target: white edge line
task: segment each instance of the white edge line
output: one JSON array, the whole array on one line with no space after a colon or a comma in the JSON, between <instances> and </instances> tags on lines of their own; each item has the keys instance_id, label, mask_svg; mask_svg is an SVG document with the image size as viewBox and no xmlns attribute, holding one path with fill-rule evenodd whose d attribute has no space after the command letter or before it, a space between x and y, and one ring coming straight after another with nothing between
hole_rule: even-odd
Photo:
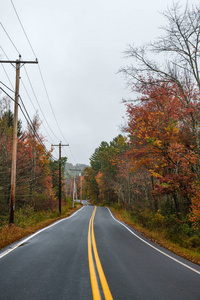
<instances>
[{"instance_id":1,"label":"white edge line","mask_svg":"<svg viewBox=\"0 0 200 300\"><path fill-rule=\"evenodd\" d=\"M72 218L74 216L84 208L86 206L84 206L78 210L68 217L62 219L57 221L54 223L38 231L26 238L22 240L21 241L11 248L10 248L2 253L0 255L0 259L8 254L13 251L21 245L25 243L29 240L31 239L42 232L52 227L65 220Z\"/></svg>"},{"instance_id":2,"label":"white edge line","mask_svg":"<svg viewBox=\"0 0 200 300\"><path fill-rule=\"evenodd\" d=\"M200 271L197 270L191 267L175 258L164 252L160 250L143 239L136 234L124 224L115 218L111 212L109 208L107 208L110 213L111 217L117 222L123 226L132 234L146 244L151 247L155 250L166 256L171 259L187 268L200 275Z\"/></svg>"}]
</instances>

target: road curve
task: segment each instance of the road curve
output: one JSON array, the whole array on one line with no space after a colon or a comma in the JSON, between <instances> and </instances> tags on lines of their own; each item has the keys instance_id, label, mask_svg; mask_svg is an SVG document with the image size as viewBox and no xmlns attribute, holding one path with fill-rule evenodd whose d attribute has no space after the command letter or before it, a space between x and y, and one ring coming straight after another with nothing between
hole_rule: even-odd
<instances>
[{"instance_id":1,"label":"road curve","mask_svg":"<svg viewBox=\"0 0 200 300\"><path fill-rule=\"evenodd\" d=\"M104 299L109 300L116 299L157 299L161 300L180 299L187 300L200 299L200 291L199 287L200 277L200 267L191 263L152 243L123 223L116 220L107 208L90 206L85 202L83 208L70 217L57 222L18 243L7 248L0 252L0 300L13 300L52 299L87 300L92 299L96 300Z\"/></svg>"}]
</instances>

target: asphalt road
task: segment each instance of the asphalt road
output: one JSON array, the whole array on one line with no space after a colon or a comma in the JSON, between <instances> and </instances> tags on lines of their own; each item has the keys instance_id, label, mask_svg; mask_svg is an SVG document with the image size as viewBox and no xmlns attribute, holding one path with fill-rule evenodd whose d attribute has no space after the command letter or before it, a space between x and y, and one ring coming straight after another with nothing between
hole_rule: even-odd
<instances>
[{"instance_id":1,"label":"asphalt road","mask_svg":"<svg viewBox=\"0 0 200 300\"><path fill-rule=\"evenodd\" d=\"M117 221L107 208L91 206L84 202L85 206L73 215L40 231L17 244L14 244L0 252L0 300L25 299L29 300L36 299L48 300L55 299L84 300L97 299L123 299L127 300L144 299L157 299L162 300L181 299L200 299L200 267L191 263L152 243L124 224Z\"/></svg>"}]
</instances>

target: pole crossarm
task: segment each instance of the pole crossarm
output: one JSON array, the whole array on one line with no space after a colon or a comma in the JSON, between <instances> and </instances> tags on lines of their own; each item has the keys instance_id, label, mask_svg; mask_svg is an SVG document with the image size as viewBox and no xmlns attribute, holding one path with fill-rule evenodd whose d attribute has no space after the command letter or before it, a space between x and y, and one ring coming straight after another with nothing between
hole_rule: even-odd
<instances>
[{"instance_id":1,"label":"pole crossarm","mask_svg":"<svg viewBox=\"0 0 200 300\"><path fill-rule=\"evenodd\" d=\"M38 64L38 60L32 61L28 61L14 60L0 60L0 63L9 63L13 64L14 63L27 64L27 63L34 64Z\"/></svg>"},{"instance_id":2,"label":"pole crossarm","mask_svg":"<svg viewBox=\"0 0 200 300\"><path fill-rule=\"evenodd\" d=\"M60 144L56 145L57 144L51 144L51 146L54 146L52 147L57 146L58 146L59 148ZM61 144L61 146L69 146L69 144Z\"/></svg>"}]
</instances>

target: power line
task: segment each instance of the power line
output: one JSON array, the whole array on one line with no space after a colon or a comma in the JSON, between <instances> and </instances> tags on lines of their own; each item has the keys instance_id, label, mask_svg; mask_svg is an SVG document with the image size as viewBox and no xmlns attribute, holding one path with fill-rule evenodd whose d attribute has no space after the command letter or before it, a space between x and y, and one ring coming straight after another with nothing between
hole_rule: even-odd
<instances>
[{"instance_id":1,"label":"power line","mask_svg":"<svg viewBox=\"0 0 200 300\"><path fill-rule=\"evenodd\" d=\"M0 88L12 101L16 102L15 99L13 99L1 86Z\"/></svg>"},{"instance_id":2,"label":"power line","mask_svg":"<svg viewBox=\"0 0 200 300\"><path fill-rule=\"evenodd\" d=\"M24 117L27 122L28 126L29 125L35 136L40 143L42 145L46 152L48 152L48 150L44 144L39 136L39 135L36 131L31 119L29 115L22 99L21 96L19 96L22 103L22 105L26 113L26 114L25 116L25 114L22 109L22 108L19 103L18 106L19 106L22 113ZM14 102L16 102L15 99L12 98L4 89L0 87L0 91L1 90ZM0 81L0 83L1 83L9 89L7 86ZM29 118L27 119L26 115L29 116L27 117ZM55 161L56 159L52 156ZM13 92L12 89L11 91ZM28 119L30 120L28 121Z\"/></svg>"},{"instance_id":3,"label":"power line","mask_svg":"<svg viewBox=\"0 0 200 300\"><path fill-rule=\"evenodd\" d=\"M26 88L22 79L21 77L21 81L23 86L30 101L35 111L37 112L37 111L31 98Z\"/></svg>"},{"instance_id":4,"label":"power line","mask_svg":"<svg viewBox=\"0 0 200 300\"><path fill-rule=\"evenodd\" d=\"M74 157L70 146L69 148L72 158L73 159L75 164L77 163Z\"/></svg>"},{"instance_id":5,"label":"power line","mask_svg":"<svg viewBox=\"0 0 200 300\"><path fill-rule=\"evenodd\" d=\"M1 45L0 47L2 50L8 61L9 60L10 61L9 57L7 55ZM13 67L15 68L14 64Z\"/></svg>"},{"instance_id":6,"label":"power line","mask_svg":"<svg viewBox=\"0 0 200 300\"><path fill-rule=\"evenodd\" d=\"M29 120L29 122L25 116L27 123L28 123L30 127L33 132L33 133L40 143L43 144L43 143L40 137L39 136L39 135L36 130L34 125L33 124L31 119L29 115L22 99L21 96L19 96L23 107L27 116Z\"/></svg>"},{"instance_id":7,"label":"power line","mask_svg":"<svg viewBox=\"0 0 200 300\"><path fill-rule=\"evenodd\" d=\"M11 2L17 17L19 22L26 37L28 42L35 57L36 59L36 54L35 53L28 37L21 21L18 14L16 9L14 5L12 0L11 1Z\"/></svg>"},{"instance_id":8,"label":"power line","mask_svg":"<svg viewBox=\"0 0 200 300\"><path fill-rule=\"evenodd\" d=\"M59 140L56 136L52 130L45 117L40 105L35 93L29 77L27 71L25 67L24 67L28 80L34 95L39 107L44 119L46 122L50 130L54 136L55 138ZM12 40L5 29L1 23L0 23L2 27L6 33L13 46L14 46L18 53L20 52L17 49L17 48ZM2 47L1 48L3 52L7 58L9 61L9 59ZM47 133L51 139L52 140L51 136L50 135L47 131L44 125L43 123L43 125ZM12 64L14 68L16 67Z\"/></svg>"},{"instance_id":9,"label":"power line","mask_svg":"<svg viewBox=\"0 0 200 300\"><path fill-rule=\"evenodd\" d=\"M19 106L21 110L21 111L25 118L32 131L34 135L38 141L42 146L46 152L49 152L49 150L48 150L43 142L40 137L29 115L22 99L21 96L19 96L23 107L25 111L25 113L24 112L21 107L19 104ZM56 159L51 155L51 156L53 159L54 160ZM27 115L27 117L25 116ZM26 115L25 114L26 113Z\"/></svg>"},{"instance_id":10,"label":"power line","mask_svg":"<svg viewBox=\"0 0 200 300\"><path fill-rule=\"evenodd\" d=\"M12 90L6 85L1 81L0 82L2 85L3 85L12 92L14 93L16 93Z\"/></svg>"},{"instance_id":11,"label":"power line","mask_svg":"<svg viewBox=\"0 0 200 300\"><path fill-rule=\"evenodd\" d=\"M23 102L21 98L20 96L20 98L24 108L25 112L23 110L20 104L18 104L19 107L23 115L30 127L33 132L33 133L36 138L40 143L46 152L50 152L48 150L42 141L34 127L34 126L27 111ZM0 87L1 90L14 102L16 102L15 99L12 98L5 90ZM27 113L28 119L26 116ZM26 111L26 115L25 113Z\"/></svg>"},{"instance_id":12,"label":"power line","mask_svg":"<svg viewBox=\"0 0 200 300\"><path fill-rule=\"evenodd\" d=\"M15 49L18 53L19 55L20 53L15 45L10 37L2 23L0 21L0 24L7 36L14 47Z\"/></svg>"},{"instance_id":13,"label":"power line","mask_svg":"<svg viewBox=\"0 0 200 300\"><path fill-rule=\"evenodd\" d=\"M30 101L36 113L37 113L37 109L36 109L34 104L30 96L30 95L27 90L24 84L22 78L21 80L22 84ZM51 139L52 141L52 139L47 130L43 122L41 123L45 130L48 135ZM57 150L56 153L58 156ZM50 141L49 144L51 145Z\"/></svg>"},{"instance_id":14,"label":"power line","mask_svg":"<svg viewBox=\"0 0 200 300\"><path fill-rule=\"evenodd\" d=\"M22 80L21 79L24 88L35 110L37 112L35 107L31 99L30 95L29 95L27 90ZM3 65L4 64L1 64L3 68L10 83L13 89L14 89L14 88L10 79ZM1 83L7 88L11 91L14 92L13 90L12 90L2 82L0 80L0 84ZM4 54L7 58L10 61L7 55L1 46L0 46ZM42 124L44 128L49 136L50 138L50 136L45 127L44 124ZM22 100L21 98L21 100L23 105L25 109L26 109ZM6 95L10 98L11 98L8 94ZM31 120L30 118L29 116L29 120ZM4 89L3 91L5 92ZM28 115L28 112L27 113Z\"/></svg>"},{"instance_id":15,"label":"power line","mask_svg":"<svg viewBox=\"0 0 200 300\"><path fill-rule=\"evenodd\" d=\"M46 95L48 100L53 114L56 121L58 127L60 131L61 131L61 130L58 123L53 109L52 106L47 90L42 73L40 66L38 64L39 71L42 81L45 91ZM28 42L33 53L35 57L37 57L33 48L28 37L19 16L15 7L12 0L11 1L12 5L14 9L19 22L25 35Z\"/></svg>"},{"instance_id":16,"label":"power line","mask_svg":"<svg viewBox=\"0 0 200 300\"><path fill-rule=\"evenodd\" d=\"M13 83L12 85L12 83L4 66L2 62L1 64L3 69L10 84L14 91ZM10 60L6 53L2 47L1 45L0 47L2 51L6 57L9 62ZM12 64L11 64L13 67L15 70L15 66Z\"/></svg>"},{"instance_id":17,"label":"power line","mask_svg":"<svg viewBox=\"0 0 200 300\"><path fill-rule=\"evenodd\" d=\"M63 134L60 127L54 112L54 110L51 103L49 95L47 91L47 90L44 80L41 70L40 65L39 67L39 63L38 66L41 77L43 84L46 94L47 98L49 102L50 106L51 109L55 120L59 130L61 134L61 135L65 141L65 142L69 143L68 142L63 135Z\"/></svg>"},{"instance_id":18,"label":"power line","mask_svg":"<svg viewBox=\"0 0 200 300\"><path fill-rule=\"evenodd\" d=\"M34 124L33 126L32 120L30 123L29 121L21 106L19 106L23 115L30 127L34 135L40 144L42 146L46 153L50 152L49 151L46 147L42 141L40 137L35 129ZM54 159L52 156L53 160L54 160ZM20 99L22 100L21 97Z\"/></svg>"},{"instance_id":19,"label":"power line","mask_svg":"<svg viewBox=\"0 0 200 300\"><path fill-rule=\"evenodd\" d=\"M54 137L58 140L59 140L57 136L55 135L50 126L47 120L46 119L46 118L43 112L38 100L34 90L32 84L30 80L30 78L25 67L24 67L27 77L33 93L39 107L44 119L45 120L47 125ZM48 135L50 136L49 133Z\"/></svg>"},{"instance_id":20,"label":"power line","mask_svg":"<svg viewBox=\"0 0 200 300\"><path fill-rule=\"evenodd\" d=\"M58 122L53 108L51 103L49 95L47 90L42 72L39 63L38 65L39 71L42 81L45 91L51 110L61 135L66 142L68 143L62 132ZM37 56L30 41L23 25L20 18L18 13L14 5L12 0L11 0L11 4L12 4L14 10L20 24L26 38L33 53L36 59ZM50 130L55 138L58 139L55 135L48 123L44 115L40 105L38 101L29 78L27 73L26 69L25 69L28 79L35 97L42 114ZM19 54L19 52L17 48L10 37L5 29L2 24L1 24L6 34L16 50ZM70 147L70 152L74 162L76 162L72 153L72 151ZM49 137L51 136L48 133ZM43 123L44 129L45 127Z\"/></svg>"},{"instance_id":21,"label":"power line","mask_svg":"<svg viewBox=\"0 0 200 300\"><path fill-rule=\"evenodd\" d=\"M22 78L21 80L22 84L27 94L29 99L35 110L37 113L37 111L29 94L24 84ZM14 88L10 79L5 69L3 64L1 64L11 85L13 89L14 89ZM7 58L10 62L10 60L6 53L2 47L1 45L0 47L2 50L4 54ZM51 139L52 141L52 139L43 123L42 124L43 126L48 135ZM2 82L1 82L3 85L7 87L10 91L15 92L12 90ZM31 79L28 76L29 80ZM9 95L6 96L10 97ZM49 143L50 145L52 144L50 143ZM57 150L56 153L57 155Z\"/></svg>"},{"instance_id":22,"label":"power line","mask_svg":"<svg viewBox=\"0 0 200 300\"><path fill-rule=\"evenodd\" d=\"M45 83L43 75L39 64L38 65L39 71L42 81L46 94L48 100L50 105L51 110L59 130L61 135L64 140L68 143L62 132L56 117L54 111L54 110L51 103L50 99ZM20 24L25 35L28 42L33 53L36 59L37 56L34 50L26 32L20 18L14 5L12 0L11 1L11 2L17 17Z\"/></svg>"},{"instance_id":23,"label":"power line","mask_svg":"<svg viewBox=\"0 0 200 300\"><path fill-rule=\"evenodd\" d=\"M2 69L3 68L7 78L11 85L13 89L14 89L14 88L10 79L7 72L6 71L6 70L3 64L0 65L2 65Z\"/></svg>"}]
</instances>

